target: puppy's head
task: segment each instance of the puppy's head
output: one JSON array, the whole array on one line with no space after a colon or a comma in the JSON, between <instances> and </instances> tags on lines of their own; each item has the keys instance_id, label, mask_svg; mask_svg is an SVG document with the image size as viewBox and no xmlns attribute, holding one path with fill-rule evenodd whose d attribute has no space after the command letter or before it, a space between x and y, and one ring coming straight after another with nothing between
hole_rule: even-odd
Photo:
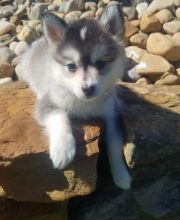
<instances>
[{"instance_id":1,"label":"puppy's head","mask_svg":"<svg viewBox=\"0 0 180 220\"><path fill-rule=\"evenodd\" d=\"M48 13L43 17L43 27L45 38L48 44L55 64L52 67L52 74L58 84L65 87L78 98L89 100L105 93L123 73L123 67L124 55L123 50L117 41L122 37L124 29L123 22L123 15L119 5L113 5L106 8L98 21L86 19L82 19L73 23L68 24L63 20L52 14Z\"/></svg>"}]
</instances>

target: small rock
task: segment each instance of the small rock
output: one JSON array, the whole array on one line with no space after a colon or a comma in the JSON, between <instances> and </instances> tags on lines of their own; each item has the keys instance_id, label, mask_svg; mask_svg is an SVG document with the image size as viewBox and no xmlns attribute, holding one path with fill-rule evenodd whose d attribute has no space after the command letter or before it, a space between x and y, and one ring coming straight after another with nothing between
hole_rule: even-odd
<instances>
[{"instance_id":1,"label":"small rock","mask_svg":"<svg viewBox=\"0 0 180 220\"><path fill-rule=\"evenodd\" d=\"M136 10L138 13L138 18L139 20L142 16L144 12L148 7L148 3L146 2L142 2L140 3L136 6Z\"/></svg>"},{"instance_id":2,"label":"small rock","mask_svg":"<svg viewBox=\"0 0 180 220\"><path fill-rule=\"evenodd\" d=\"M21 24L21 21L18 16L17 16L14 15L10 17L10 23L14 24L15 25Z\"/></svg>"},{"instance_id":3,"label":"small rock","mask_svg":"<svg viewBox=\"0 0 180 220\"><path fill-rule=\"evenodd\" d=\"M12 79L13 73L13 66L10 64L1 60L0 63L0 79L3 78L7 77L11 77Z\"/></svg>"},{"instance_id":4,"label":"small rock","mask_svg":"<svg viewBox=\"0 0 180 220\"><path fill-rule=\"evenodd\" d=\"M73 11L77 11L84 10L84 0L75 0L77 1L71 0L62 0L61 3L60 5L59 3L59 11L65 13L67 13Z\"/></svg>"},{"instance_id":5,"label":"small rock","mask_svg":"<svg viewBox=\"0 0 180 220\"><path fill-rule=\"evenodd\" d=\"M80 18L93 18L95 14L94 11L87 11L83 13Z\"/></svg>"},{"instance_id":6,"label":"small rock","mask_svg":"<svg viewBox=\"0 0 180 220\"><path fill-rule=\"evenodd\" d=\"M14 52L7 47L4 47L0 48L0 61L5 62L6 62L10 63L13 59L15 56Z\"/></svg>"},{"instance_id":7,"label":"small rock","mask_svg":"<svg viewBox=\"0 0 180 220\"><path fill-rule=\"evenodd\" d=\"M139 63L136 67L136 70L138 74L143 75L162 75L163 73L171 71L172 67L170 63L165 59L162 57L157 55L149 54L144 53L144 54L141 58Z\"/></svg>"},{"instance_id":8,"label":"small rock","mask_svg":"<svg viewBox=\"0 0 180 220\"><path fill-rule=\"evenodd\" d=\"M101 1L103 0L99 0L98 3L97 7L99 8L100 7L104 7L106 5Z\"/></svg>"},{"instance_id":9,"label":"small rock","mask_svg":"<svg viewBox=\"0 0 180 220\"><path fill-rule=\"evenodd\" d=\"M32 29L36 29L37 25L41 24L40 23L40 20L30 20L27 22L27 26L31 28Z\"/></svg>"},{"instance_id":10,"label":"small rock","mask_svg":"<svg viewBox=\"0 0 180 220\"><path fill-rule=\"evenodd\" d=\"M161 10L154 15L157 17L161 24L167 23L168 22L172 20L173 19L173 15L170 10L166 9L163 9Z\"/></svg>"},{"instance_id":11,"label":"small rock","mask_svg":"<svg viewBox=\"0 0 180 220\"><path fill-rule=\"evenodd\" d=\"M6 35L1 35L0 38L0 42L3 43L10 40L12 37L10 34L4 34Z\"/></svg>"},{"instance_id":12,"label":"small rock","mask_svg":"<svg viewBox=\"0 0 180 220\"><path fill-rule=\"evenodd\" d=\"M70 13L66 14L65 19L67 22L71 22L74 21L79 20L79 19L82 14L82 12L80 11L71 11L73 12L68 12Z\"/></svg>"},{"instance_id":13,"label":"small rock","mask_svg":"<svg viewBox=\"0 0 180 220\"><path fill-rule=\"evenodd\" d=\"M142 58L144 54L147 54L147 51L138 47L134 46L130 46L125 48L126 56L131 59L137 63L139 63L141 58Z\"/></svg>"},{"instance_id":14,"label":"small rock","mask_svg":"<svg viewBox=\"0 0 180 220\"><path fill-rule=\"evenodd\" d=\"M2 6L4 7L0 8L0 13L3 17L7 17L13 15L15 8L14 6L10 5L5 5L7 6Z\"/></svg>"},{"instance_id":15,"label":"small rock","mask_svg":"<svg viewBox=\"0 0 180 220\"><path fill-rule=\"evenodd\" d=\"M176 7L180 7L180 0L174 0L174 3Z\"/></svg>"},{"instance_id":16,"label":"small rock","mask_svg":"<svg viewBox=\"0 0 180 220\"><path fill-rule=\"evenodd\" d=\"M180 77L180 68L177 68L176 71L178 76Z\"/></svg>"},{"instance_id":17,"label":"small rock","mask_svg":"<svg viewBox=\"0 0 180 220\"><path fill-rule=\"evenodd\" d=\"M139 79L136 81L136 84L143 85L144 86L152 84L151 83L147 78L143 77Z\"/></svg>"},{"instance_id":18,"label":"small rock","mask_svg":"<svg viewBox=\"0 0 180 220\"><path fill-rule=\"evenodd\" d=\"M41 17L41 12L42 12L47 8L48 4L46 3L38 3L33 7L32 7L29 15L29 19L32 20L39 20Z\"/></svg>"},{"instance_id":19,"label":"small rock","mask_svg":"<svg viewBox=\"0 0 180 220\"><path fill-rule=\"evenodd\" d=\"M136 33L138 32L138 28L131 24L133 23L129 22L131 21L125 20L125 35L124 33L125 37L125 38L129 38L130 37Z\"/></svg>"},{"instance_id":20,"label":"small rock","mask_svg":"<svg viewBox=\"0 0 180 220\"><path fill-rule=\"evenodd\" d=\"M180 19L180 7L178 8L177 8L176 12L176 16L179 21Z\"/></svg>"},{"instance_id":21,"label":"small rock","mask_svg":"<svg viewBox=\"0 0 180 220\"><path fill-rule=\"evenodd\" d=\"M23 25L17 25L16 28L16 32L17 34L20 33L23 28Z\"/></svg>"},{"instance_id":22,"label":"small rock","mask_svg":"<svg viewBox=\"0 0 180 220\"><path fill-rule=\"evenodd\" d=\"M99 7L97 10L95 16L96 14L96 18L97 17L101 16L104 9L103 7Z\"/></svg>"},{"instance_id":23,"label":"small rock","mask_svg":"<svg viewBox=\"0 0 180 220\"><path fill-rule=\"evenodd\" d=\"M0 80L0 85L10 82L12 82L12 78L8 77L6 77L1 79Z\"/></svg>"},{"instance_id":24,"label":"small rock","mask_svg":"<svg viewBox=\"0 0 180 220\"><path fill-rule=\"evenodd\" d=\"M36 34L39 36L41 36L43 32L42 25L40 24L36 26Z\"/></svg>"},{"instance_id":25,"label":"small rock","mask_svg":"<svg viewBox=\"0 0 180 220\"><path fill-rule=\"evenodd\" d=\"M141 31L147 33L156 32L160 31L161 27L161 24L157 17L154 15L149 15L148 13L144 13L141 19L140 23L140 27Z\"/></svg>"},{"instance_id":26,"label":"small rock","mask_svg":"<svg viewBox=\"0 0 180 220\"><path fill-rule=\"evenodd\" d=\"M174 34L180 31L180 21L176 20L169 22L164 24L163 27L164 31L169 34Z\"/></svg>"},{"instance_id":27,"label":"small rock","mask_svg":"<svg viewBox=\"0 0 180 220\"><path fill-rule=\"evenodd\" d=\"M86 10L90 10L96 12L97 8L97 3L95 2L86 2L85 4L85 8Z\"/></svg>"},{"instance_id":28,"label":"small rock","mask_svg":"<svg viewBox=\"0 0 180 220\"><path fill-rule=\"evenodd\" d=\"M0 21L0 36L8 33L12 32L13 28L14 30L14 25L9 22L1 20Z\"/></svg>"},{"instance_id":29,"label":"small rock","mask_svg":"<svg viewBox=\"0 0 180 220\"><path fill-rule=\"evenodd\" d=\"M130 20L135 19L136 15L136 11L134 7L123 7L123 13L127 16L128 20Z\"/></svg>"},{"instance_id":30,"label":"small rock","mask_svg":"<svg viewBox=\"0 0 180 220\"><path fill-rule=\"evenodd\" d=\"M179 43L174 39L176 39L176 35L173 40L173 37L169 37L160 33L151 33L147 41L147 50L151 53L158 55L160 55L167 59L169 61L178 61L180 58L180 41ZM177 39L179 37L178 35Z\"/></svg>"},{"instance_id":31,"label":"small rock","mask_svg":"<svg viewBox=\"0 0 180 220\"><path fill-rule=\"evenodd\" d=\"M167 73L163 74L161 78L154 83L157 85L179 85L180 83L180 77L169 72L165 72Z\"/></svg>"},{"instance_id":32,"label":"small rock","mask_svg":"<svg viewBox=\"0 0 180 220\"><path fill-rule=\"evenodd\" d=\"M58 5L53 3L54 4L51 4L46 8L50 11L58 11L59 8Z\"/></svg>"},{"instance_id":33,"label":"small rock","mask_svg":"<svg viewBox=\"0 0 180 220\"><path fill-rule=\"evenodd\" d=\"M15 54L18 56L25 52L29 47L28 43L25 41L21 41L16 45L15 50Z\"/></svg>"},{"instance_id":34,"label":"small rock","mask_svg":"<svg viewBox=\"0 0 180 220\"><path fill-rule=\"evenodd\" d=\"M23 16L24 14L25 16L25 14L27 10L27 9L26 5L20 5L19 7L14 14L14 16L18 16L19 18Z\"/></svg>"},{"instance_id":35,"label":"small rock","mask_svg":"<svg viewBox=\"0 0 180 220\"><path fill-rule=\"evenodd\" d=\"M15 50L15 48L18 43L17 41L14 41L10 43L9 48L10 49L13 51Z\"/></svg>"},{"instance_id":36,"label":"small rock","mask_svg":"<svg viewBox=\"0 0 180 220\"><path fill-rule=\"evenodd\" d=\"M35 31L26 25L26 26L23 27L21 31L17 36L18 40L23 41L31 42L34 38L35 40L36 35Z\"/></svg>"},{"instance_id":37,"label":"small rock","mask_svg":"<svg viewBox=\"0 0 180 220\"><path fill-rule=\"evenodd\" d=\"M140 20L131 20L130 23L134 26L138 28L140 27Z\"/></svg>"},{"instance_id":38,"label":"small rock","mask_svg":"<svg viewBox=\"0 0 180 220\"><path fill-rule=\"evenodd\" d=\"M103 3L106 4L110 3L111 0L102 0Z\"/></svg>"},{"instance_id":39,"label":"small rock","mask_svg":"<svg viewBox=\"0 0 180 220\"><path fill-rule=\"evenodd\" d=\"M141 33L138 33L130 37L130 41L131 45L140 47L141 48L146 49L146 45L148 37L148 35L144 33L140 32Z\"/></svg>"},{"instance_id":40,"label":"small rock","mask_svg":"<svg viewBox=\"0 0 180 220\"><path fill-rule=\"evenodd\" d=\"M152 14L163 9L170 8L172 8L174 4L174 0L164 0L166 1L158 0L153 0L152 2L147 9L147 11L151 12Z\"/></svg>"}]
</instances>

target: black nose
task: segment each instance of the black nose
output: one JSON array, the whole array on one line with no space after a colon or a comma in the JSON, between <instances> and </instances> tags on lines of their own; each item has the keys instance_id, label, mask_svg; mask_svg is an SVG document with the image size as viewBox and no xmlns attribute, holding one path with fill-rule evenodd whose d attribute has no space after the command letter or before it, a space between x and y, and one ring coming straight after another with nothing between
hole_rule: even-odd
<instances>
[{"instance_id":1,"label":"black nose","mask_svg":"<svg viewBox=\"0 0 180 220\"><path fill-rule=\"evenodd\" d=\"M95 86L89 86L91 87L85 86L87 87L83 87L82 90L85 96L89 97L92 96L95 91Z\"/></svg>"}]
</instances>

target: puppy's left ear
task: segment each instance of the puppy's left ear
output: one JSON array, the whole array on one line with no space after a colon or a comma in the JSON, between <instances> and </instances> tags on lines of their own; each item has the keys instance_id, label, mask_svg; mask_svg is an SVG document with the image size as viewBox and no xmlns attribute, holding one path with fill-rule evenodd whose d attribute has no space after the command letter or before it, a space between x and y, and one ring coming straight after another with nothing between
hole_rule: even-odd
<instances>
[{"instance_id":1,"label":"puppy's left ear","mask_svg":"<svg viewBox=\"0 0 180 220\"><path fill-rule=\"evenodd\" d=\"M116 5L111 5L106 7L103 12L99 19L98 19L101 26L103 26L105 31L106 31L111 34L111 35L117 39L121 40L123 38L124 34L124 18L122 10L120 4L114 4Z\"/></svg>"},{"instance_id":2,"label":"puppy's left ear","mask_svg":"<svg viewBox=\"0 0 180 220\"><path fill-rule=\"evenodd\" d=\"M49 45L53 45L56 46L59 42L63 40L64 36L68 26L64 20L49 12L46 12L42 14L42 25L44 34L47 41Z\"/></svg>"}]
</instances>

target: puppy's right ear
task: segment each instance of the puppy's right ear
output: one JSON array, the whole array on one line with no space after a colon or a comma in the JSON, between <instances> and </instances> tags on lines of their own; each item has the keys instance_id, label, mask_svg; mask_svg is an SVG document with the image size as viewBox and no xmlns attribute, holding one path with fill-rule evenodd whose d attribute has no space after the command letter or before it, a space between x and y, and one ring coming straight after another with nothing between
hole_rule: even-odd
<instances>
[{"instance_id":1,"label":"puppy's right ear","mask_svg":"<svg viewBox=\"0 0 180 220\"><path fill-rule=\"evenodd\" d=\"M64 37L67 27L67 25L65 21L64 20L49 12L46 12L42 14L42 25L44 34L47 41L50 45L57 45Z\"/></svg>"}]
</instances>

